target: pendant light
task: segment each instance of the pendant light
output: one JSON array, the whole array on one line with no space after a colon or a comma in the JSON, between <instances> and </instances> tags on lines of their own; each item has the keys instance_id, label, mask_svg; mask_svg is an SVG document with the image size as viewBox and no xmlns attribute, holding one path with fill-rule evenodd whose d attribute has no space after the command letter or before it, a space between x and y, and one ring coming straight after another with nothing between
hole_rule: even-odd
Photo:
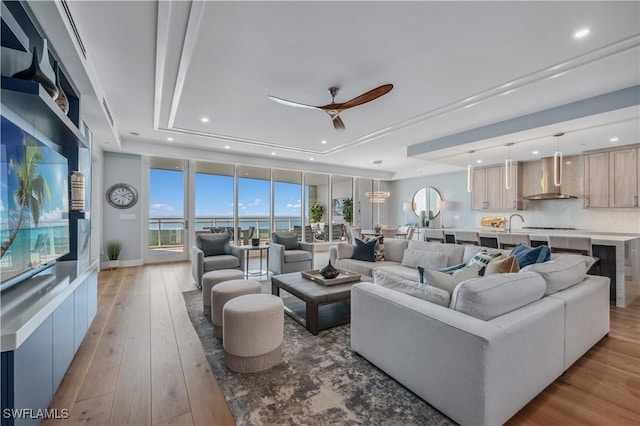
<instances>
[{"instance_id":1,"label":"pendant light","mask_svg":"<svg viewBox=\"0 0 640 426\"><path fill-rule=\"evenodd\" d=\"M509 191L512 187L512 167L513 169L512 161L510 155L510 147L514 144L512 143L508 143L504 145L507 147L508 151L508 155L506 160L505 161L505 188Z\"/></svg>"},{"instance_id":2,"label":"pendant light","mask_svg":"<svg viewBox=\"0 0 640 426\"><path fill-rule=\"evenodd\" d=\"M562 183L562 168L563 158L562 153L560 150L560 143L559 145L560 140L559 138L565 134L561 132L553 135L557 140L557 150L554 154L554 185L559 187Z\"/></svg>"},{"instance_id":3,"label":"pendant light","mask_svg":"<svg viewBox=\"0 0 640 426\"><path fill-rule=\"evenodd\" d=\"M471 155L475 152L474 150L470 150L469 152L468 150L468 155L467 176L467 190L469 193L472 192L473 186L473 166L471 162Z\"/></svg>"}]
</instances>

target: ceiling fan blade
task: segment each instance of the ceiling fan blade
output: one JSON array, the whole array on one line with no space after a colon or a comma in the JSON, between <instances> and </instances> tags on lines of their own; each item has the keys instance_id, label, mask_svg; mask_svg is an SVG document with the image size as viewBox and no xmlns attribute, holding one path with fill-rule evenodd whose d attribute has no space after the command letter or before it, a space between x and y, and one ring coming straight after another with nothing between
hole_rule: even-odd
<instances>
[{"instance_id":1,"label":"ceiling fan blade","mask_svg":"<svg viewBox=\"0 0 640 426\"><path fill-rule=\"evenodd\" d=\"M340 117L336 115L332 119L333 124L336 130L345 130L345 126L343 122Z\"/></svg>"},{"instance_id":2,"label":"ceiling fan blade","mask_svg":"<svg viewBox=\"0 0 640 426\"><path fill-rule=\"evenodd\" d=\"M268 98L278 103L289 106L302 108L315 109L320 109L319 107L300 103L296 102L290 101L272 96L268 96Z\"/></svg>"},{"instance_id":3,"label":"ceiling fan blade","mask_svg":"<svg viewBox=\"0 0 640 426\"><path fill-rule=\"evenodd\" d=\"M340 109L345 109L354 107L371 101L389 92L393 89L393 84L385 84L369 91L350 100L340 105Z\"/></svg>"}]
</instances>

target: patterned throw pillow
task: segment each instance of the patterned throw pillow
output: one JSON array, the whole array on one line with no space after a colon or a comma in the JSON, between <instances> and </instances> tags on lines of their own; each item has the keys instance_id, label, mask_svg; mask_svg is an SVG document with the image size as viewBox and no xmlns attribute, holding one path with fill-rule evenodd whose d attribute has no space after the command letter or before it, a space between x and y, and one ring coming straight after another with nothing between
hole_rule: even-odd
<instances>
[{"instance_id":1,"label":"patterned throw pillow","mask_svg":"<svg viewBox=\"0 0 640 426\"><path fill-rule=\"evenodd\" d=\"M382 237L370 237L364 236L363 241L365 242L369 242L374 240L378 241L377 242L375 246L375 260L378 261L384 261L384 249L383 251L384 246L382 243L383 240Z\"/></svg>"},{"instance_id":2,"label":"patterned throw pillow","mask_svg":"<svg viewBox=\"0 0 640 426\"><path fill-rule=\"evenodd\" d=\"M476 264L480 266L480 276L484 276L485 269L491 260L498 259L503 257L502 253L495 251L490 252L485 249L480 250L469 262L469 266Z\"/></svg>"}]
</instances>

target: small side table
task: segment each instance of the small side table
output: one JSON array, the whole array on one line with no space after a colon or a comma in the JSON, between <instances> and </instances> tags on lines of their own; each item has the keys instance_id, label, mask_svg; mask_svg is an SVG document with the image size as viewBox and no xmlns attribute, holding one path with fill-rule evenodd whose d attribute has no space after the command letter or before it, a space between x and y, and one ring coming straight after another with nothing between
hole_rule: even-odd
<instances>
[{"instance_id":1,"label":"small side table","mask_svg":"<svg viewBox=\"0 0 640 426\"><path fill-rule=\"evenodd\" d=\"M269 245L265 244L262 244L257 246L249 245L243 245L238 248L244 251L245 263L245 278L249 278L249 275L256 276L260 276L264 275L268 276L269 268ZM249 256L250 252L256 250L260 250L260 269L257 271L249 271ZM262 269L263 255L264 252L266 252L266 269Z\"/></svg>"}]
</instances>

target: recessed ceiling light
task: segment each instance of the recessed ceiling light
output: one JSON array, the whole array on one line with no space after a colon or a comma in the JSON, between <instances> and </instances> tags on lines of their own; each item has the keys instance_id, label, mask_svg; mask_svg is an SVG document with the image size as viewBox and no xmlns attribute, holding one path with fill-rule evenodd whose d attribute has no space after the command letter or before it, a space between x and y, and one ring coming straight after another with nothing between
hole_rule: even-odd
<instances>
[{"instance_id":1,"label":"recessed ceiling light","mask_svg":"<svg viewBox=\"0 0 640 426\"><path fill-rule=\"evenodd\" d=\"M475 161L479 164L483 163L482 162L482 161L483 160L479 159Z\"/></svg>"},{"instance_id":2,"label":"recessed ceiling light","mask_svg":"<svg viewBox=\"0 0 640 426\"><path fill-rule=\"evenodd\" d=\"M200 120L204 123L205 123L209 122L209 118L207 117L202 117Z\"/></svg>"},{"instance_id":3,"label":"recessed ceiling light","mask_svg":"<svg viewBox=\"0 0 640 426\"><path fill-rule=\"evenodd\" d=\"M321 143L323 144L327 144L327 141L326 140L322 140Z\"/></svg>"},{"instance_id":4,"label":"recessed ceiling light","mask_svg":"<svg viewBox=\"0 0 640 426\"><path fill-rule=\"evenodd\" d=\"M276 155L276 152L271 152L271 155L274 156Z\"/></svg>"},{"instance_id":5,"label":"recessed ceiling light","mask_svg":"<svg viewBox=\"0 0 640 426\"><path fill-rule=\"evenodd\" d=\"M314 161L314 157L310 157L309 159L310 161Z\"/></svg>"},{"instance_id":6,"label":"recessed ceiling light","mask_svg":"<svg viewBox=\"0 0 640 426\"><path fill-rule=\"evenodd\" d=\"M578 39L582 38L586 36L590 33L590 29L588 28L584 28L575 32L573 36L574 36L574 38Z\"/></svg>"},{"instance_id":7,"label":"recessed ceiling light","mask_svg":"<svg viewBox=\"0 0 640 426\"><path fill-rule=\"evenodd\" d=\"M617 137L611 137L609 141L613 143L614 142L615 142L619 141L619 138Z\"/></svg>"},{"instance_id":8,"label":"recessed ceiling light","mask_svg":"<svg viewBox=\"0 0 640 426\"><path fill-rule=\"evenodd\" d=\"M228 149L230 149L230 147L231 146L227 145L223 148Z\"/></svg>"},{"instance_id":9,"label":"recessed ceiling light","mask_svg":"<svg viewBox=\"0 0 640 426\"><path fill-rule=\"evenodd\" d=\"M531 154L535 155L539 154L539 151L537 150L535 150L531 152L533 153Z\"/></svg>"},{"instance_id":10,"label":"recessed ceiling light","mask_svg":"<svg viewBox=\"0 0 640 426\"><path fill-rule=\"evenodd\" d=\"M172 141L175 140L171 137L168 137L167 139L168 141Z\"/></svg>"}]
</instances>

